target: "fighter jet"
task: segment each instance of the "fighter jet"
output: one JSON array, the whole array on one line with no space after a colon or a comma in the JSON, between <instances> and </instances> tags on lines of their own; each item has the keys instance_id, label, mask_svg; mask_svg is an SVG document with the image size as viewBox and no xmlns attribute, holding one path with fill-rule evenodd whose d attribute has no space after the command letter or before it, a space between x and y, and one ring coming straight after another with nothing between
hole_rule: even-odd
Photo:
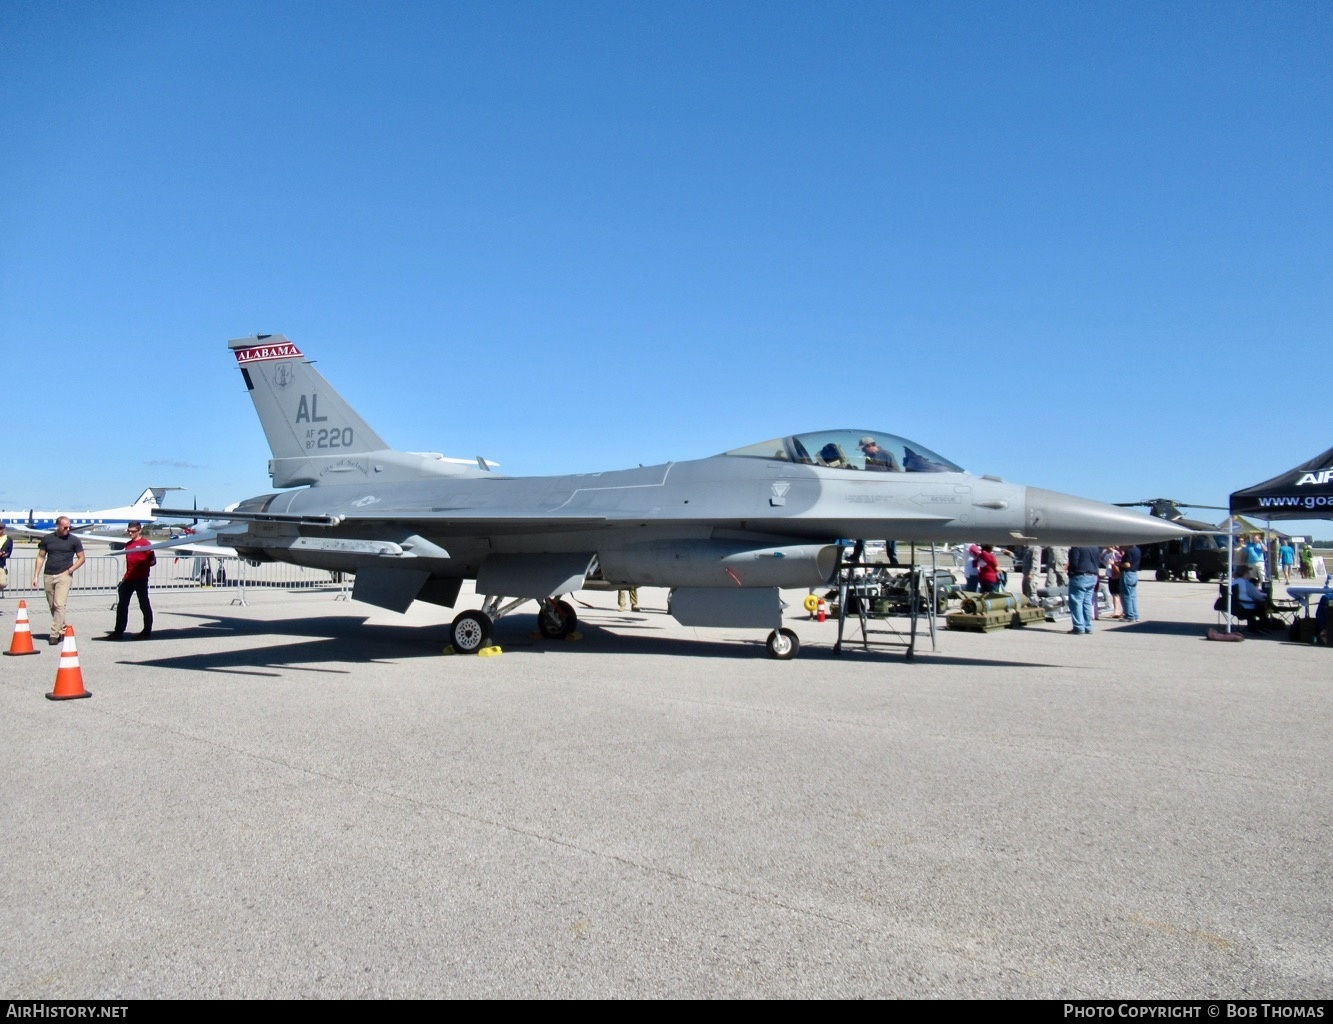
<instances>
[{"instance_id":1,"label":"fighter jet","mask_svg":"<svg viewBox=\"0 0 1333 1024\"><path fill-rule=\"evenodd\" d=\"M272 450L269 473L278 491L244 500L231 511L157 509L161 516L229 520L216 539L252 561L275 560L355 575L353 599L403 613L415 599L455 608L464 580L473 580L483 608L460 611L452 622L452 644L462 654L490 646L494 619L530 599L539 602L538 627L548 637L566 636L577 624L573 606L560 598L590 584L671 587L670 613L685 626L771 628L766 648L777 659L796 655L797 635L781 625L780 589L824 586L836 569L843 545L855 540L1076 544L1163 540L1185 532L1170 523L1096 502L971 473L921 444L882 430L838 429L787 435L696 460L598 473L526 478L501 475L483 458L471 463L391 449L284 335L239 338L229 343Z\"/></svg>"}]
</instances>

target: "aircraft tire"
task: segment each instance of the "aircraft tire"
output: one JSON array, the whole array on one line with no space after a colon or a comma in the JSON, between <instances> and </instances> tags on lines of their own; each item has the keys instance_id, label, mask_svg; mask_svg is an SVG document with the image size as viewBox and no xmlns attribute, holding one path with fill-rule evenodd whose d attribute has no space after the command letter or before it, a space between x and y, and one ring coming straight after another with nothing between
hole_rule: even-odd
<instances>
[{"instance_id":1,"label":"aircraft tire","mask_svg":"<svg viewBox=\"0 0 1333 1024\"><path fill-rule=\"evenodd\" d=\"M474 654L491 644L493 623L490 617L479 611L465 611L456 616L451 626L451 643L456 652L462 654Z\"/></svg>"},{"instance_id":2,"label":"aircraft tire","mask_svg":"<svg viewBox=\"0 0 1333 1024\"><path fill-rule=\"evenodd\" d=\"M567 636L577 628L578 619L576 609L568 601L560 600L558 605L564 614L565 620L565 624L564 635Z\"/></svg>"},{"instance_id":3,"label":"aircraft tire","mask_svg":"<svg viewBox=\"0 0 1333 1024\"><path fill-rule=\"evenodd\" d=\"M575 630L577 623L577 614L573 606L564 600L555 602L555 607L559 614L558 618L547 605L542 605L539 609L537 618L539 630L546 639L563 639Z\"/></svg>"},{"instance_id":4,"label":"aircraft tire","mask_svg":"<svg viewBox=\"0 0 1333 1024\"><path fill-rule=\"evenodd\" d=\"M766 641L767 650L771 657L780 660L788 660L794 657L799 650L799 640L795 632L788 628L772 631Z\"/></svg>"}]
</instances>

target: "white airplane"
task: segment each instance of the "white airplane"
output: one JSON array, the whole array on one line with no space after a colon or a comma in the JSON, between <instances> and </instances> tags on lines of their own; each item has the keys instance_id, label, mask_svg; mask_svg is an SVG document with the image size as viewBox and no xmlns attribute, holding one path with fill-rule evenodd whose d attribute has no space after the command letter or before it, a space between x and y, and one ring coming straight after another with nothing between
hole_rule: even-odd
<instances>
[{"instance_id":1,"label":"white airplane","mask_svg":"<svg viewBox=\"0 0 1333 1024\"><path fill-rule=\"evenodd\" d=\"M82 536L93 532L124 528L131 520L147 524L155 521L153 510L161 505L162 499L168 491L184 489L179 487L147 487L131 505L114 508L85 511L49 511L30 509L0 510L0 516L11 534L26 536L41 536L54 531L58 517L69 517L74 531Z\"/></svg>"}]
</instances>

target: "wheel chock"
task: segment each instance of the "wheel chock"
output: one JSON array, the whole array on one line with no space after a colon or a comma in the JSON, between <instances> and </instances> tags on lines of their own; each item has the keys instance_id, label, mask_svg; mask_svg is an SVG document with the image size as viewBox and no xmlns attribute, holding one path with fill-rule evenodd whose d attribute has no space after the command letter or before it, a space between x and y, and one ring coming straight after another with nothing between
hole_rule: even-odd
<instances>
[{"instance_id":1,"label":"wheel chock","mask_svg":"<svg viewBox=\"0 0 1333 1024\"><path fill-rule=\"evenodd\" d=\"M581 641L583 638L583 634L578 631L573 631L564 638L568 641Z\"/></svg>"},{"instance_id":2,"label":"wheel chock","mask_svg":"<svg viewBox=\"0 0 1333 1024\"><path fill-rule=\"evenodd\" d=\"M477 657L492 657L500 655L503 653L502 648L498 646L489 646L481 649L477 651Z\"/></svg>"},{"instance_id":3,"label":"wheel chock","mask_svg":"<svg viewBox=\"0 0 1333 1024\"><path fill-rule=\"evenodd\" d=\"M448 656L456 654L457 652L451 643L444 647L442 651L442 655Z\"/></svg>"}]
</instances>

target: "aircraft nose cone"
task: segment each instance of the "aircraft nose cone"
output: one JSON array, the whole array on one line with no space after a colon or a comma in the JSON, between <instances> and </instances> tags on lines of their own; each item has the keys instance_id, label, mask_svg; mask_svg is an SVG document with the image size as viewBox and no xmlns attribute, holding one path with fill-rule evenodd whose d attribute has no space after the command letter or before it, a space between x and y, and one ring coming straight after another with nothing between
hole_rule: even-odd
<instances>
[{"instance_id":1,"label":"aircraft nose cone","mask_svg":"<svg viewBox=\"0 0 1333 1024\"><path fill-rule=\"evenodd\" d=\"M1192 531L1178 525L1131 510L1091 500L1028 486L1026 490L1026 533L1048 543L1063 545L1105 545L1117 543L1158 543L1183 536Z\"/></svg>"}]
</instances>

